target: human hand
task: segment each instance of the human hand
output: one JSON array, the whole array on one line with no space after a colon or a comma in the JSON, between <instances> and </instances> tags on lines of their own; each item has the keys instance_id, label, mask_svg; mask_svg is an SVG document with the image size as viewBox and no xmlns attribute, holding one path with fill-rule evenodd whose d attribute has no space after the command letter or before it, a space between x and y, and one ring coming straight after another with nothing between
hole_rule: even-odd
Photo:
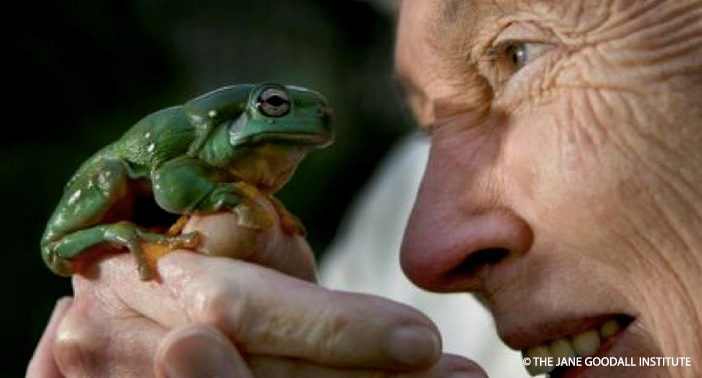
<instances>
[{"instance_id":1,"label":"human hand","mask_svg":"<svg viewBox=\"0 0 702 378\"><path fill-rule=\"evenodd\" d=\"M54 357L53 351L57 327L72 303L72 298L65 297L58 300L51 315L43 334L28 365L26 377L31 378L59 378L63 377L56 364Z\"/></svg>"},{"instance_id":2,"label":"human hand","mask_svg":"<svg viewBox=\"0 0 702 378\"><path fill-rule=\"evenodd\" d=\"M455 371L480 372L471 362L452 356L441 356L437 330L426 317L411 308L377 297L359 294L335 292L269 268L274 267L296 276L313 279L313 263L300 240L283 240L289 254L282 257L270 251L244 257L259 263L175 251L158 262L161 283L139 281L129 255L118 256L101 262L86 276L74 276L75 298L55 331L54 353L57 370L66 376L91 376L110 377L133 376L186 377L210 376L273 377L318 377L379 376L440 377ZM194 228L206 231L209 251L216 252L216 241L231 236L231 230L224 231L227 220L206 217L194 222ZM42 357L38 347L38 361L52 361ZM295 268L291 261L305 262ZM28 377L34 373L30 366Z\"/></svg>"}]
</instances>

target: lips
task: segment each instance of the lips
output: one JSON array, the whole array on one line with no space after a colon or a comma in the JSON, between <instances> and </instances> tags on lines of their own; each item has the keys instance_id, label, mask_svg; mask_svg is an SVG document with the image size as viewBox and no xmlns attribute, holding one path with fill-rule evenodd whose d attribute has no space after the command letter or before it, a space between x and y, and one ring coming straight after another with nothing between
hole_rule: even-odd
<instances>
[{"instance_id":1,"label":"lips","mask_svg":"<svg viewBox=\"0 0 702 378\"><path fill-rule=\"evenodd\" d=\"M553 365L546 365L533 363L526 367L529 374L533 376L550 372L552 377L560 376L570 368L554 366L561 358L589 357L605 353L609 348L616 337L634 320L627 316L621 315L606 317L607 320L601 320L588 329L542 342L537 345L522 349L523 357L528 358L533 362L535 358L552 359ZM592 320L581 324L593 323Z\"/></svg>"},{"instance_id":2,"label":"lips","mask_svg":"<svg viewBox=\"0 0 702 378\"><path fill-rule=\"evenodd\" d=\"M616 348L610 352L639 355L649 352L650 340L637 333L636 338L621 344L619 334L626 328L629 336L630 324L634 318L638 319L643 317L636 304L637 292L630 287L630 282L620 274L614 274L612 267L590 257L584 253L557 253L562 249L549 246L549 250L543 247L535 248L522 257L493 265L484 280L482 294L492 313L499 336L507 346L528 356L540 353L539 357L582 356L599 356L609 352L604 347L613 344ZM632 345L645 340L646 349ZM553 369L532 371L541 374ZM626 350L617 348L620 343Z\"/></svg>"}]
</instances>

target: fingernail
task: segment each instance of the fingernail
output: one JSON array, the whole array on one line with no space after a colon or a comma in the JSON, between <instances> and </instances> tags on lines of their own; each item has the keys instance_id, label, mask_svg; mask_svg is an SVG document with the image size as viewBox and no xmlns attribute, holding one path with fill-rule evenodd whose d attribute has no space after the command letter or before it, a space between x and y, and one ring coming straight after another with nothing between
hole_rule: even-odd
<instances>
[{"instance_id":1,"label":"fingernail","mask_svg":"<svg viewBox=\"0 0 702 378\"><path fill-rule=\"evenodd\" d=\"M169 378L197 378L224 377L226 372L230 370L226 359L227 353L225 348L216 340L208 335L202 333L198 334L194 333L183 338L174 343L169 350L166 360L165 370Z\"/></svg>"},{"instance_id":2,"label":"fingernail","mask_svg":"<svg viewBox=\"0 0 702 378\"><path fill-rule=\"evenodd\" d=\"M431 364L439 357L441 349L441 342L436 332L427 328L419 326L404 326L393 330L385 340L384 346L388 354L399 362L410 365L422 366Z\"/></svg>"}]
</instances>

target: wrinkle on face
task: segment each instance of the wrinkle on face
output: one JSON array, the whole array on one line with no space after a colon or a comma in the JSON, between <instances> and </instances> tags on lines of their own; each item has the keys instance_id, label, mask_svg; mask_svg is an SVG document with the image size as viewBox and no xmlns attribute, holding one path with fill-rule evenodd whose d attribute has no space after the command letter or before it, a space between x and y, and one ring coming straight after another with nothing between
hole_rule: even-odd
<instances>
[{"instance_id":1,"label":"wrinkle on face","mask_svg":"<svg viewBox=\"0 0 702 378\"><path fill-rule=\"evenodd\" d=\"M415 211L415 224L437 228L439 232L452 235L477 217L496 209L505 209L522 217L534 233L533 243L525 257L498 263L495 269L514 273L514 281L485 276L488 283L483 292L501 323L531 304L555 312L615 311L640 316L661 353L702 351L684 339L684 330L666 320L667 311L675 311L680 321L701 325L702 302L692 297L701 285L702 205L702 105L702 4L698 1L585 0L559 1L460 0L439 2L430 0L421 4L433 4L430 21L420 24L424 31L405 30L398 45L398 66L420 92L432 137L432 150L423 188L433 195L423 196ZM485 51L506 26L529 22L545 30L545 40L557 48L510 74L503 82L490 80ZM446 243L438 253L450 254L456 245ZM582 302L572 299L595 294L596 300ZM434 246L420 238L414 241L429 249ZM486 116L470 118L480 108ZM432 256L421 260L422 264L433 264Z\"/></svg>"},{"instance_id":2,"label":"wrinkle on face","mask_svg":"<svg viewBox=\"0 0 702 378\"><path fill-rule=\"evenodd\" d=\"M696 76L699 80L702 40L702 4L690 1L666 2L664 7L658 2L638 1L615 7L620 12L614 12L612 18L588 34L588 40L573 44L576 53L571 59L577 67L559 78L558 84L566 86L588 86L603 87L638 93L651 93L647 90L652 84Z\"/></svg>"}]
</instances>

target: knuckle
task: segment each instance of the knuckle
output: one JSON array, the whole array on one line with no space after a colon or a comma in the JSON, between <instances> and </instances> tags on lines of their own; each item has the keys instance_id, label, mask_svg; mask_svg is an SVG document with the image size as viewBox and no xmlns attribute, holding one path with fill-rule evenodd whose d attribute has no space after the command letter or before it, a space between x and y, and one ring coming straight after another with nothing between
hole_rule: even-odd
<instances>
[{"instance_id":1,"label":"knuckle","mask_svg":"<svg viewBox=\"0 0 702 378\"><path fill-rule=\"evenodd\" d=\"M245 307L244 303L244 298L236 287L231 285L225 285L219 282L214 282L207 284L193 296L194 300L193 306L196 320L210 325L220 330L229 336L236 334L239 328L238 324Z\"/></svg>"},{"instance_id":2,"label":"knuckle","mask_svg":"<svg viewBox=\"0 0 702 378\"><path fill-rule=\"evenodd\" d=\"M342 314L337 315L339 316L331 317L322 322L317 326L321 328L317 333L320 337L315 348L315 352L322 363L329 364L344 357L338 354L343 354L350 340L353 340L353 335L360 335L360 330L354 328L354 320Z\"/></svg>"},{"instance_id":3,"label":"knuckle","mask_svg":"<svg viewBox=\"0 0 702 378\"><path fill-rule=\"evenodd\" d=\"M88 321L74 313L68 313L60 325L59 325L53 347L55 360L61 371L68 376L101 376L98 370L99 352L102 348L103 340L97 329Z\"/></svg>"}]
</instances>

